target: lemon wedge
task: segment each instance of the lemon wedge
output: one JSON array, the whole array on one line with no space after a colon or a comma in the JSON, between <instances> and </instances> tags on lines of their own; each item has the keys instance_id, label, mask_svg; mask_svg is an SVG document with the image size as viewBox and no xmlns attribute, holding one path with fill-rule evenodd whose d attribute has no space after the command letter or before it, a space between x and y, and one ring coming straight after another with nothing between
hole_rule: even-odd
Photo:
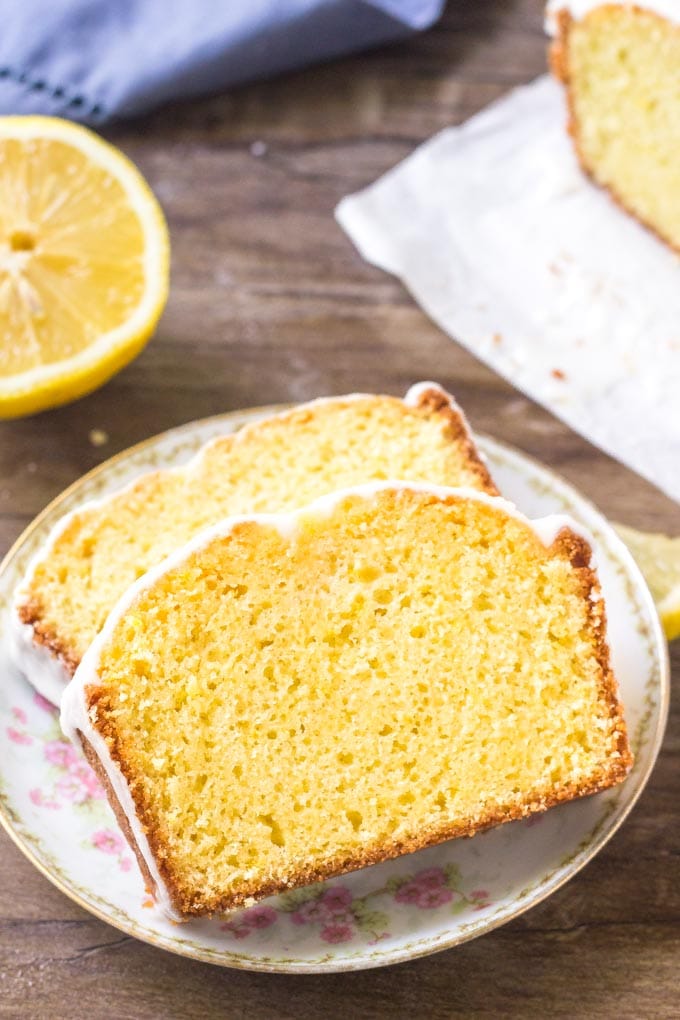
<instances>
[{"instance_id":1,"label":"lemon wedge","mask_svg":"<svg viewBox=\"0 0 680 1020\"><path fill-rule=\"evenodd\" d=\"M0 117L0 418L16 417L68 402L95 389L131 360L148 340L168 299L169 247L166 223L158 203L139 171L123 154L90 131L58 117Z\"/></svg>"},{"instance_id":2,"label":"lemon wedge","mask_svg":"<svg viewBox=\"0 0 680 1020\"><path fill-rule=\"evenodd\" d=\"M669 537L663 534L641 532L622 525L616 525L616 530L634 557L648 585L657 607L666 635L670 641L680 636L680 537Z\"/></svg>"}]
</instances>

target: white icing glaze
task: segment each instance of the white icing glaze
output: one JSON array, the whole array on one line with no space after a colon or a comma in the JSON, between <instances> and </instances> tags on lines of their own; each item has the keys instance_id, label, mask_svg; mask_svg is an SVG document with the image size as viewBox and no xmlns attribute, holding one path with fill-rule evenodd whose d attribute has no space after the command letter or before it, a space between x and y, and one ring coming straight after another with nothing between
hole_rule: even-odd
<instances>
[{"instance_id":1,"label":"white icing glaze","mask_svg":"<svg viewBox=\"0 0 680 1020\"><path fill-rule=\"evenodd\" d=\"M434 390L443 395L451 407L465 419L465 417L462 410L452 395L437 383L430 381L422 381L411 386L404 397L404 403L410 407L417 407L423 395L430 390Z\"/></svg>"},{"instance_id":2,"label":"white icing glaze","mask_svg":"<svg viewBox=\"0 0 680 1020\"><path fill-rule=\"evenodd\" d=\"M9 650L12 662L39 693L56 706L60 704L61 695L70 678L68 670L55 652L35 640L32 626L22 623L17 611L29 587L36 568L50 557L57 541L76 516L91 511L132 490L145 475L159 473L154 471L144 473L110 495L88 501L67 514L55 524L42 547L32 559L18 592L10 618L11 636ZM280 420L291 414L329 404L375 398L375 395L358 392L342 396L322 397L258 420L233 433L236 443L242 443L252 430L258 428L263 422ZM462 411L451 395L434 382L422 382L411 387L403 401L409 407L417 406L421 393L434 388L444 396L452 409L459 413L469 433L469 427ZM189 476L199 470L202 461L209 451L223 440L225 436L218 436L206 442L186 464L171 468L160 469L165 473L183 473Z\"/></svg>"},{"instance_id":3,"label":"white icing glaze","mask_svg":"<svg viewBox=\"0 0 680 1020\"><path fill-rule=\"evenodd\" d=\"M57 653L35 639L33 625L23 623L18 610L28 597L31 582L36 569L49 558L56 542L75 516L103 504L106 499L90 500L60 518L52 528L44 544L31 559L23 579L17 590L9 615L8 652L12 663L38 692L55 706L59 706L62 692L70 679L70 673Z\"/></svg>"},{"instance_id":4,"label":"white icing glaze","mask_svg":"<svg viewBox=\"0 0 680 1020\"><path fill-rule=\"evenodd\" d=\"M569 528L584 537L592 549L592 538L567 515L551 515L532 522L507 500L468 488L451 488L401 481L380 481L354 487L324 496L304 508L290 513L241 515L229 518L202 532L133 584L110 613L105 625L86 653L74 677L65 689L61 702L61 725L65 734L77 744L79 732L90 742L98 757L130 826L138 846L156 886L155 895L160 908L173 919L179 919L168 890L158 870L145 834L137 818L134 803L125 778L110 753L108 746L95 727L93 718L87 708L86 687L97 685L99 659L120 620L143 592L155 584L161 577L179 566L189 557L205 548L216 539L225 538L242 522L252 522L275 528L287 540L293 538L304 520L328 517L344 499L357 498L370 500L383 491L406 490L425 493L441 499L469 499L500 510L532 529L543 544L548 548L563 528Z\"/></svg>"},{"instance_id":5,"label":"white icing glaze","mask_svg":"<svg viewBox=\"0 0 680 1020\"><path fill-rule=\"evenodd\" d=\"M23 580L18 588L9 614L8 643L8 653L11 661L37 691L55 706L59 706L62 692L70 679L70 672L56 652L36 640L33 626L23 622L19 614L19 608L26 601L33 575L40 564L48 559L56 542L76 514L101 504L105 500L91 500L58 520L51 530L43 545L30 561Z\"/></svg>"},{"instance_id":6,"label":"white icing glaze","mask_svg":"<svg viewBox=\"0 0 680 1020\"><path fill-rule=\"evenodd\" d=\"M62 661L45 646L35 642L33 626L22 622L15 609L9 614L8 639L7 651L11 662L21 671L38 693L53 705L59 706L62 694L70 678L70 673Z\"/></svg>"},{"instance_id":7,"label":"white icing glaze","mask_svg":"<svg viewBox=\"0 0 680 1020\"><path fill-rule=\"evenodd\" d=\"M653 12L673 23L680 24L680 0L636 0L632 3L625 0L549 0L546 9L546 29L550 35L556 34L557 14L564 9L577 21L596 8L610 4L632 8L637 7Z\"/></svg>"},{"instance_id":8,"label":"white icing glaze","mask_svg":"<svg viewBox=\"0 0 680 1020\"><path fill-rule=\"evenodd\" d=\"M145 832L138 820L134 803L126 780L110 753L106 742L91 722L86 707L84 697L68 699L68 708L70 727L67 731L64 725L64 704L67 700L67 696L74 686L73 680L66 688L62 700L62 728L77 746L80 742L77 736L77 730L87 739L102 764L109 782L131 829L135 841L148 869L154 883L153 893L157 904L167 916L174 920L181 921L182 917L174 907L166 886L158 869Z\"/></svg>"}]
</instances>

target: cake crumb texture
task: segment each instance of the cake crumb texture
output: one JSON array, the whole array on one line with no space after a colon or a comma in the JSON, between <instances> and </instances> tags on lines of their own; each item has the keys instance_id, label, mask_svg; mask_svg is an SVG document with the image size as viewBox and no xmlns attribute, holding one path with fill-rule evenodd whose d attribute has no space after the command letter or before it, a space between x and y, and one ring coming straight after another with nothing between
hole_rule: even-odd
<instances>
[{"instance_id":1,"label":"cake crumb texture","mask_svg":"<svg viewBox=\"0 0 680 1020\"><path fill-rule=\"evenodd\" d=\"M221 912L256 899L530 814L579 795L595 792L623 779L632 761L606 643L604 609L586 541L565 527L548 550L529 525L495 502L389 486L371 496L345 493L331 510L299 512L294 528L281 528L271 519L241 522L192 552L143 588L101 636L86 678L85 696L90 719L126 778L160 873L178 910L187 916Z\"/></svg>"},{"instance_id":2,"label":"cake crumb texture","mask_svg":"<svg viewBox=\"0 0 680 1020\"><path fill-rule=\"evenodd\" d=\"M134 581L203 528L233 514L294 509L326 493L372 480L405 479L498 492L470 437L463 415L445 392L434 384L421 387L414 405L393 397L366 395L317 401L248 426L238 433L212 441L187 468L152 472L109 498L71 515L43 558L34 567L24 587L18 610L21 621L32 626L36 642L60 659L72 674L114 604Z\"/></svg>"}]
</instances>

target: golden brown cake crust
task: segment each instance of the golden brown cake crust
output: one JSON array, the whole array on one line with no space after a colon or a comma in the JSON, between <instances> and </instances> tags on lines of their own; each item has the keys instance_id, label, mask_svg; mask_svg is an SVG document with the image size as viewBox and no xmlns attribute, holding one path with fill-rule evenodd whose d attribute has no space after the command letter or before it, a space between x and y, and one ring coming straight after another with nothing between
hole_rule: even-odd
<instances>
[{"instance_id":1,"label":"golden brown cake crust","mask_svg":"<svg viewBox=\"0 0 680 1020\"><path fill-rule=\"evenodd\" d=\"M680 255L680 247L669 238L665 236L655 227L644 220L631 208L627 204L614 188L599 181L593 168L586 159L580 140L580 129L576 114L573 87L569 65L569 38L575 20L567 9L559 10L556 17L557 33L549 48L549 64L554 77L564 85L567 105L567 130L571 138L580 167L593 183L609 194L612 199L623 211L634 219L663 243ZM653 11L631 4L626 9L636 12L643 12L665 23L665 19ZM610 9L620 9L620 5L603 3L601 7L594 10L589 16L597 15Z\"/></svg>"},{"instance_id":2,"label":"golden brown cake crust","mask_svg":"<svg viewBox=\"0 0 680 1020\"><path fill-rule=\"evenodd\" d=\"M68 675L73 676L79 664L80 660L74 650L68 647L62 639L50 628L44 622L45 610L37 598L33 597L17 606L17 613L21 623L31 626L33 630L33 639L34 643L50 652L56 659L62 663Z\"/></svg>"},{"instance_id":3,"label":"golden brown cake crust","mask_svg":"<svg viewBox=\"0 0 680 1020\"><path fill-rule=\"evenodd\" d=\"M134 836L131 825L116 796L106 771L91 744L79 730L78 735L85 758L97 777L104 790L117 822L135 856L145 882L146 889L151 893L155 893L155 884L143 855Z\"/></svg>"},{"instance_id":4,"label":"golden brown cake crust","mask_svg":"<svg viewBox=\"0 0 680 1020\"><path fill-rule=\"evenodd\" d=\"M376 400L395 401L402 405L404 412L441 417L444 423L443 436L459 446L467 460L469 470L478 480L480 489L491 495L499 495L499 491L495 485L487 468L475 445L463 414L443 389L434 384L422 388L415 403L408 406L403 399L389 396L375 396ZM47 611L34 590L29 590L29 597L16 608L20 621L33 628L33 642L61 662L68 676L73 676L80 662L80 654L46 622ZM211 447L223 446L228 449L241 434L247 435L251 431L261 431L280 419L279 415L256 422L235 433L212 441ZM283 414L292 418L313 414L313 404L302 404ZM163 474L163 469L144 475L136 484L142 484L148 477ZM328 398L341 404L351 398Z\"/></svg>"},{"instance_id":5,"label":"golden brown cake crust","mask_svg":"<svg viewBox=\"0 0 680 1020\"><path fill-rule=\"evenodd\" d=\"M589 623L600 671L599 682L600 691L609 709L609 716L615 723L618 758L609 763L609 771L602 774L603 788L618 783L629 772L634 760L629 744L626 726L618 696L618 687L611 665L610 649L606 637L606 610L598 578L590 565L592 553L589 543L585 539L568 528L564 528L558 534L552 548L567 558L578 573L583 597L589 607Z\"/></svg>"},{"instance_id":6,"label":"golden brown cake crust","mask_svg":"<svg viewBox=\"0 0 680 1020\"><path fill-rule=\"evenodd\" d=\"M438 387L433 386L421 391L416 407L419 410L441 416L446 423L445 436L452 441L459 444L469 461L469 465L479 480L481 488L490 495L500 495L491 476L472 439L470 431L462 414L457 408L452 405L447 394Z\"/></svg>"}]
</instances>

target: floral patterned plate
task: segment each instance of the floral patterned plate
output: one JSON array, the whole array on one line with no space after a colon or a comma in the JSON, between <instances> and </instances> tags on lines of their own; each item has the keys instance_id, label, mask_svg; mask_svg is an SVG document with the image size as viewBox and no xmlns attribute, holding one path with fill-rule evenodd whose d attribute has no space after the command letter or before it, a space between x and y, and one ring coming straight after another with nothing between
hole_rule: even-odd
<instances>
[{"instance_id":1,"label":"floral patterned plate","mask_svg":"<svg viewBox=\"0 0 680 1020\"><path fill-rule=\"evenodd\" d=\"M650 595L628 552L601 516L568 485L540 465L490 439L479 439L500 489L531 517L567 510L595 535L601 578L607 601L611 644L637 763L625 783L613 790L551 810L544 815L413 854L347 876L276 897L225 918L174 924L162 917L146 894L140 876L97 781L79 754L62 738L56 713L10 665L4 648L8 605L29 560L58 518L82 502L117 488L144 470L185 462L207 439L271 412L271 408L225 415L185 426L152 439L103 464L66 491L27 529L0 566L0 666L0 820L19 847L46 876L83 907L125 932L162 948L225 966L273 971L325 971L364 968L407 960L451 946L484 933L527 910L569 879L600 849L626 817L645 785L659 748L667 714L669 683L667 649Z\"/></svg>"}]
</instances>

